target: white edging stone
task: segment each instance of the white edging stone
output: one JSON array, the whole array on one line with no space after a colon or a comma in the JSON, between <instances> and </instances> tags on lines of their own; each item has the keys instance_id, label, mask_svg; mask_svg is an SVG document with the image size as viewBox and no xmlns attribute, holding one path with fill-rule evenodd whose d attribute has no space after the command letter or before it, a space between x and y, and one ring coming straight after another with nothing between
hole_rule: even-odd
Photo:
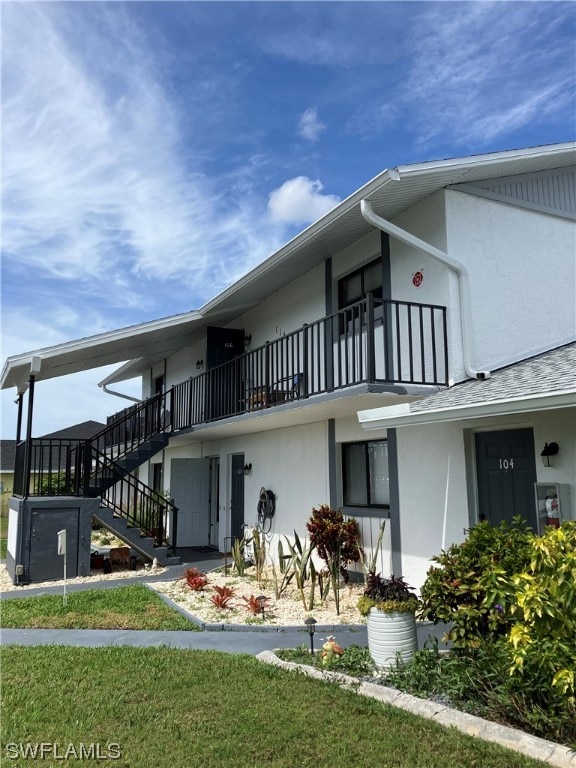
<instances>
[{"instance_id":1,"label":"white edging stone","mask_svg":"<svg viewBox=\"0 0 576 768\"><path fill-rule=\"evenodd\" d=\"M568 747L528 734L510 727L490 722L479 717L466 713L377 684L361 681L343 674L320 670L316 668L281 660L273 651L263 651L255 657L262 662L288 670L297 671L313 678L336 683L345 688L352 688L362 695L402 709L438 723L446 727L453 727L465 734L479 738L519 752L529 757L540 760L558 768L576 768L576 752Z\"/></svg>"}]
</instances>

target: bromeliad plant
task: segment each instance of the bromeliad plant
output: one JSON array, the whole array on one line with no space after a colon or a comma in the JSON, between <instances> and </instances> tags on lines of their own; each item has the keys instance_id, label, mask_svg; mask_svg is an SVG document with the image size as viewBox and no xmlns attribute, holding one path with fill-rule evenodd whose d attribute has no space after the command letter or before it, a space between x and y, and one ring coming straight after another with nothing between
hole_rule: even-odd
<instances>
[{"instance_id":1,"label":"bromeliad plant","mask_svg":"<svg viewBox=\"0 0 576 768\"><path fill-rule=\"evenodd\" d=\"M217 594L211 596L210 600L216 608L224 610L232 607L230 603L234 595L234 590L227 586L214 586L213 588Z\"/></svg>"},{"instance_id":2,"label":"bromeliad plant","mask_svg":"<svg viewBox=\"0 0 576 768\"><path fill-rule=\"evenodd\" d=\"M408 585L402 577L397 577L393 575L389 578L382 577L378 574L371 573L367 575L365 592L358 602L358 609L362 615L367 616L371 608L375 608L385 613L415 613L419 606L419 599L413 594L414 589Z\"/></svg>"},{"instance_id":3,"label":"bromeliad plant","mask_svg":"<svg viewBox=\"0 0 576 768\"><path fill-rule=\"evenodd\" d=\"M184 577L188 586L194 591L202 592L208 583L208 580L206 574L194 567L186 569Z\"/></svg>"},{"instance_id":4,"label":"bromeliad plant","mask_svg":"<svg viewBox=\"0 0 576 768\"><path fill-rule=\"evenodd\" d=\"M243 596L242 600L243 599L246 605L245 606L247 611L254 616L263 615L264 611L267 606L269 602L269 598L262 596L258 596L252 595L249 597Z\"/></svg>"}]
</instances>

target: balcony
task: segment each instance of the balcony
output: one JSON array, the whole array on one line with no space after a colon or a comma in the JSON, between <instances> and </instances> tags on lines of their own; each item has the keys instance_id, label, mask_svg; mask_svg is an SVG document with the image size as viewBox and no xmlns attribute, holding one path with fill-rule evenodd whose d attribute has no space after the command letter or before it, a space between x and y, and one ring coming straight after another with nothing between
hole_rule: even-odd
<instances>
[{"instance_id":1,"label":"balcony","mask_svg":"<svg viewBox=\"0 0 576 768\"><path fill-rule=\"evenodd\" d=\"M264 410L363 384L392 384L446 386L448 382L446 307L389 300L378 300L369 295L365 300L316 321L173 387L167 395L170 429L176 431L252 412Z\"/></svg>"}]
</instances>

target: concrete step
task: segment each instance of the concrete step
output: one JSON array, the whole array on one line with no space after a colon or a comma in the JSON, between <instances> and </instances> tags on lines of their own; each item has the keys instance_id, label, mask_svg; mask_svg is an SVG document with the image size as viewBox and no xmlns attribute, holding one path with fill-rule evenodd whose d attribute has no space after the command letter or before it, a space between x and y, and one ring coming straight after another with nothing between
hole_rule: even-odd
<instances>
[{"instance_id":1,"label":"concrete step","mask_svg":"<svg viewBox=\"0 0 576 768\"><path fill-rule=\"evenodd\" d=\"M111 509L107 507L99 507L98 512L93 515L94 519L102 525L149 561L152 561L155 557L160 564L165 565L167 560L173 558L173 555L168 556L168 547L159 547L152 538L144 536L140 528L129 525L126 519L118 515ZM169 564L177 564L181 561L177 557L175 562Z\"/></svg>"}]
</instances>

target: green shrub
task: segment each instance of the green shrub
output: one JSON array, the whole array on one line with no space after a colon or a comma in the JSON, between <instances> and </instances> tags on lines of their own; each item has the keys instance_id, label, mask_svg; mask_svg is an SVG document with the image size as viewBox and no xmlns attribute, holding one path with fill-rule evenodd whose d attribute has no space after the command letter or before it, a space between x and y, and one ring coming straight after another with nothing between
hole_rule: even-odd
<instances>
[{"instance_id":1,"label":"green shrub","mask_svg":"<svg viewBox=\"0 0 576 768\"><path fill-rule=\"evenodd\" d=\"M483 639L506 635L514 619L513 610L516 588L513 577L527 568L531 558L531 545L535 537L526 527L525 522L517 518L511 523L503 522L495 528L487 522L481 522L467 531L467 539L463 543L454 545L432 559L438 565L431 568L421 591L422 604L421 617L436 622L453 623L448 636L456 648L477 648Z\"/></svg>"},{"instance_id":2,"label":"green shrub","mask_svg":"<svg viewBox=\"0 0 576 768\"><path fill-rule=\"evenodd\" d=\"M62 470L61 472L55 472L42 475L38 491L41 496L61 495L63 496L74 495L75 491L75 477Z\"/></svg>"},{"instance_id":3,"label":"green shrub","mask_svg":"<svg viewBox=\"0 0 576 768\"><path fill-rule=\"evenodd\" d=\"M560 528L548 527L544 535L536 538L532 543L532 554L528 568L513 578L516 589L516 604L513 611L517 620L510 632L509 641L513 649L513 673L522 676L526 674L536 675L545 688L553 687L570 701L575 703L576 653L576 522L567 522Z\"/></svg>"},{"instance_id":4,"label":"green shrub","mask_svg":"<svg viewBox=\"0 0 576 768\"><path fill-rule=\"evenodd\" d=\"M524 675L510 674L512 648L504 636L493 641L487 640L476 650L456 651L448 655L440 653L436 642L417 652L409 665L399 665L386 673L386 683L411 694L432 699L449 706L524 730L537 736L572 746L576 746L576 707L549 686L543 686L541 677L527 666Z\"/></svg>"}]
</instances>

